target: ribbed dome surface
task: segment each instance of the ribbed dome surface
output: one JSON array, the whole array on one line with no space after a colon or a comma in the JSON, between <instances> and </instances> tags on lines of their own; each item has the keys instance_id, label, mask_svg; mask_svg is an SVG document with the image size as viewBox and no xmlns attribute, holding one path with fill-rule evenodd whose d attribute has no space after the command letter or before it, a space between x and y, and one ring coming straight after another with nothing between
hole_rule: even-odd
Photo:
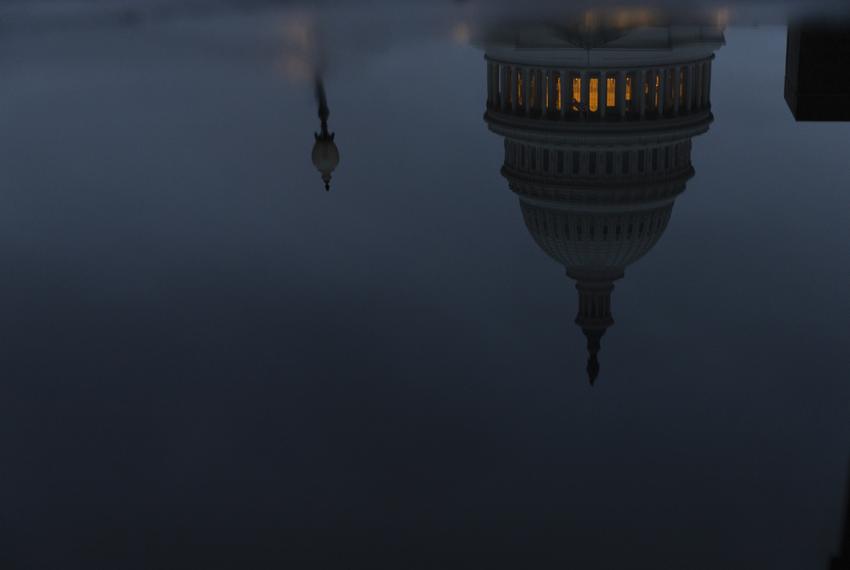
<instances>
[{"instance_id":1,"label":"ribbed dome surface","mask_svg":"<svg viewBox=\"0 0 850 570\"><path fill-rule=\"evenodd\" d=\"M597 212L580 212L536 205L520 200L523 215L527 228L536 242L549 256L569 269L585 269L600 270L617 268L622 269L639 259L651 249L661 237L670 218L673 202L653 209Z\"/></svg>"}]
</instances>

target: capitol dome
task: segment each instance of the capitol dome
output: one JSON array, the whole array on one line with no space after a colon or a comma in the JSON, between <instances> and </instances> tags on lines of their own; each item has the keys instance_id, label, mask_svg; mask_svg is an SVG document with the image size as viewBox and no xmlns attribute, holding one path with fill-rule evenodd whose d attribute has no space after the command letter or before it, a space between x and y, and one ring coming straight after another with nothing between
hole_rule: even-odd
<instances>
[{"instance_id":1,"label":"capitol dome","mask_svg":"<svg viewBox=\"0 0 850 570\"><path fill-rule=\"evenodd\" d=\"M632 211L626 210L607 212L576 211L553 204L532 203L526 200L519 200L526 226L537 245L553 259L567 268L568 272L580 270L614 269L622 270L642 257L653 248L665 230L671 215L673 203L644 210Z\"/></svg>"},{"instance_id":2,"label":"capitol dome","mask_svg":"<svg viewBox=\"0 0 850 570\"><path fill-rule=\"evenodd\" d=\"M695 173L691 161L692 139L706 132L713 119L710 101L711 69L714 51L724 43L722 31L712 26L662 26L645 23L634 26L572 30L555 24L506 26L484 40L487 65L487 105L485 119L491 131L504 138L503 175L518 198L524 222L536 244L575 281L579 299L576 320L587 340L587 374L592 385L598 376L601 339L614 323L610 299L617 280L623 278L627 267L642 258L658 243L669 222L675 201Z\"/></svg>"}]
</instances>

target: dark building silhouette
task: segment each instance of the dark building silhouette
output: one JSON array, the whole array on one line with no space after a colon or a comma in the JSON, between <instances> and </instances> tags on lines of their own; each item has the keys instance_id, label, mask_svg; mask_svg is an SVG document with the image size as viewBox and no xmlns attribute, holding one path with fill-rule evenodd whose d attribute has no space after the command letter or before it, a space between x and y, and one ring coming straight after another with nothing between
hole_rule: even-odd
<instances>
[{"instance_id":1,"label":"dark building silhouette","mask_svg":"<svg viewBox=\"0 0 850 570\"><path fill-rule=\"evenodd\" d=\"M650 21L629 21L628 14L614 14L610 23L603 20L569 25L508 25L490 30L481 40L486 50L488 95L485 119L491 131L505 138L503 174L519 201L525 224L539 247L566 268L567 275L575 280L579 298L576 322L587 338L587 372L591 385L597 379L602 338L613 324L611 298L615 282L624 276L625 269L652 249L667 227L675 200L694 173L691 163L691 139L707 131L713 119L710 104L711 65L715 52L724 42L722 29L715 26L657 24Z\"/></svg>"},{"instance_id":2,"label":"dark building silhouette","mask_svg":"<svg viewBox=\"0 0 850 570\"><path fill-rule=\"evenodd\" d=\"M785 88L785 98L794 117L799 121L850 121L850 25L846 21L837 23L802 23L789 26L787 40Z\"/></svg>"},{"instance_id":3,"label":"dark building silhouette","mask_svg":"<svg viewBox=\"0 0 850 570\"><path fill-rule=\"evenodd\" d=\"M340 158L339 152L335 142L335 133L329 132L328 121L330 113L323 81L320 77L316 77L316 97L318 104L318 113L320 120L320 131L314 135L315 140L311 156L312 162L321 175L326 191L329 191L333 172L339 164Z\"/></svg>"},{"instance_id":4,"label":"dark building silhouette","mask_svg":"<svg viewBox=\"0 0 850 570\"><path fill-rule=\"evenodd\" d=\"M850 468L849 466L845 498L846 504L838 554L832 561L830 570L850 570Z\"/></svg>"}]
</instances>

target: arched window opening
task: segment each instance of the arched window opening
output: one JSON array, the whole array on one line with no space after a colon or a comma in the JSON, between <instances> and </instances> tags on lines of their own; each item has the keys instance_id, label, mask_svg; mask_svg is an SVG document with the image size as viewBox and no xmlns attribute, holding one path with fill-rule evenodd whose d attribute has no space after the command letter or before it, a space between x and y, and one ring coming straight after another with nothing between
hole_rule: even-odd
<instances>
[{"instance_id":1,"label":"arched window opening","mask_svg":"<svg viewBox=\"0 0 850 570\"><path fill-rule=\"evenodd\" d=\"M599 108L599 77L591 77L589 80L589 112L597 112Z\"/></svg>"},{"instance_id":2,"label":"arched window opening","mask_svg":"<svg viewBox=\"0 0 850 570\"><path fill-rule=\"evenodd\" d=\"M653 106L655 109L659 109L660 100L661 94L661 74L657 73L655 74Z\"/></svg>"},{"instance_id":3,"label":"arched window opening","mask_svg":"<svg viewBox=\"0 0 850 570\"><path fill-rule=\"evenodd\" d=\"M517 104L521 106L524 105L525 96L524 91L524 85L525 81L522 72L517 72Z\"/></svg>"},{"instance_id":4,"label":"arched window opening","mask_svg":"<svg viewBox=\"0 0 850 570\"><path fill-rule=\"evenodd\" d=\"M572 81L572 102L571 107L573 111L579 111L579 107L581 103L581 78L578 76L573 76Z\"/></svg>"}]
</instances>

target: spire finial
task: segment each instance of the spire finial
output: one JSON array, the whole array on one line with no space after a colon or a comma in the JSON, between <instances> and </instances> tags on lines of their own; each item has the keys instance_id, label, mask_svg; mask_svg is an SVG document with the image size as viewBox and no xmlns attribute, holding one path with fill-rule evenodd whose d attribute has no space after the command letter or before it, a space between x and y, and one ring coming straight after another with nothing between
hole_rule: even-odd
<instances>
[{"instance_id":1,"label":"spire finial","mask_svg":"<svg viewBox=\"0 0 850 570\"><path fill-rule=\"evenodd\" d=\"M601 346L601 340L608 328L614 324L610 309L611 305L611 294L614 288L613 279L619 278L619 275L592 275L588 273L578 277L576 287L579 293L579 308L575 321L581 328L587 340L587 346L588 356L586 369L591 387L596 383L600 370L598 356Z\"/></svg>"},{"instance_id":2,"label":"spire finial","mask_svg":"<svg viewBox=\"0 0 850 570\"><path fill-rule=\"evenodd\" d=\"M598 330L582 329L587 339L587 343L588 357L586 370L587 370L590 385L594 386L599 374L600 368L598 357L599 352L601 348L601 338L606 333L605 329Z\"/></svg>"}]
</instances>

